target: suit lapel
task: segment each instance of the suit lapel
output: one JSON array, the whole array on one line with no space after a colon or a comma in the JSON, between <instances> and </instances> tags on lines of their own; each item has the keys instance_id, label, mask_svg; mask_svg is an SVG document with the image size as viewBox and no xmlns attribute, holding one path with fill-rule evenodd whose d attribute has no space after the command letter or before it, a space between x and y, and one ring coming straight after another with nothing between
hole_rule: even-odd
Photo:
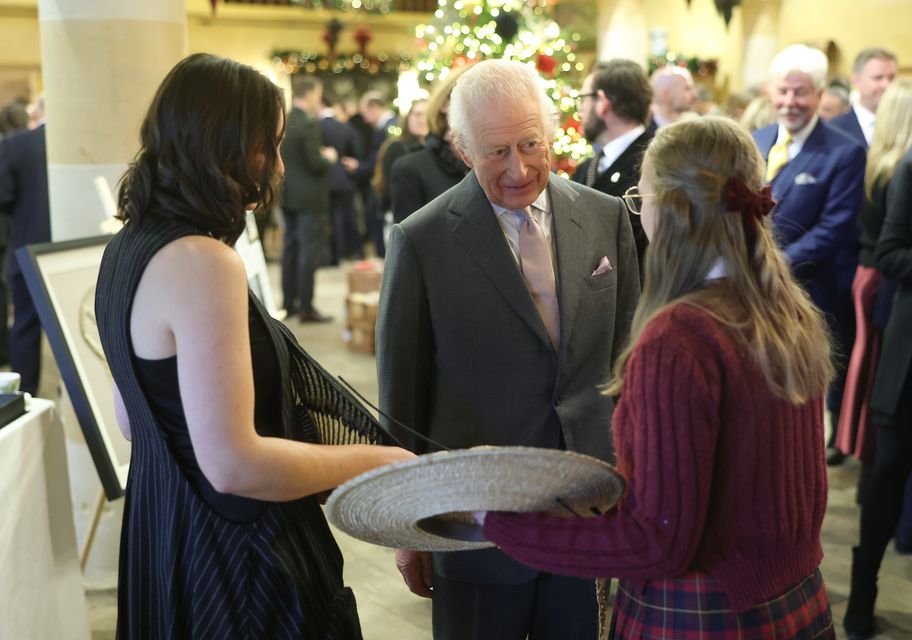
<instances>
[{"instance_id":1,"label":"suit lapel","mask_svg":"<svg viewBox=\"0 0 912 640\"><path fill-rule=\"evenodd\" d=\"M796 177L810 167L819 166L817 159L818 151L822 143L823 134L822 125L819 121L806 140L797 156L786 164L772 182L773 196L777 201L784 200L794 186Z\"/></svg>"},{"instance_id":2,"label":"suit lapel","mask_svg":"<svg viewBox=\"0 0 912 640\"><path fill-rule=\"evenodd\" d=\"M549 198L552 215L552 232L555 236L559 307L561 324L560 358L564 356L568 339L572 332L580 291L579 287L584 282L581 276L585 271L585 256L581 248L584 239L583 226L579 218L581 213L572 205L578 194L559 178L552 175L549 179Z\"/></svg>"},{"instance_id":3,"label":"suit lapel","mask_svg":"<svg viewBox=\"0 0 912 640\"><path fill-rule=\"evenodd\" d=\"M450 232L463 248L478 264L487 277L512 307L544 343L550 347L550 339L527 288L491 206L480 186L473 171L458 185L459 193L452 200L448 218Z\"/></svg>"}]
</instances>

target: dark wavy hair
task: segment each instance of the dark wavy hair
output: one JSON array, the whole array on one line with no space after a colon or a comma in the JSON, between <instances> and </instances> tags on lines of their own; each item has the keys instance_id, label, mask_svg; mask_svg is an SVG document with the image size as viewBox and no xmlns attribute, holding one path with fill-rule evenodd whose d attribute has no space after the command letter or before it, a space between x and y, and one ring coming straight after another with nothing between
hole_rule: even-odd
<instances>
[{"instance_id":1,"label":"dark wavy hair","mask_svg":"<svg viewBox=\"0 0 912 640\"><path fill-rule=\"evenodd\" d=\"M237 240L245 227L245 210L251 203L264 210L274 201L278 184L276 147L284 128L284 98L279 88L253 68L227 59L207 54L194 54L182 60L169 73L157 91L141 127L141 149L120 181L118 217L126 222L136 222L155 217L179 219L229 244ZM266 156L262 168L253 160L260 151Z\"/></svg>"}]
</instances>

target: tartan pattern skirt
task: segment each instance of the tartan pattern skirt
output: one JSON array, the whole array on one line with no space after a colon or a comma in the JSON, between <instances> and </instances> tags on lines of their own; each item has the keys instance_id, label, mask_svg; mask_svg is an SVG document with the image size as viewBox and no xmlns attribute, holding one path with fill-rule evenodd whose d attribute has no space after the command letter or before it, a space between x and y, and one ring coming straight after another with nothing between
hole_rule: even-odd
<instances>
[{"instance_id":1,"label":"tartan pattern skirt","mask_svg":"<svg viewBox=\"0 0 912 640\"><path fill-rule=\"evenodd\" d=\"M781 595L739 614L733 613L719 582L700 572L692 572L675 579L650 580L642 594L638 594L623 580L619 583L609 638L617 640L750 640L771 639L832 640L836 638L827 592L819 569Z\"/></svg>"}]
</instances>

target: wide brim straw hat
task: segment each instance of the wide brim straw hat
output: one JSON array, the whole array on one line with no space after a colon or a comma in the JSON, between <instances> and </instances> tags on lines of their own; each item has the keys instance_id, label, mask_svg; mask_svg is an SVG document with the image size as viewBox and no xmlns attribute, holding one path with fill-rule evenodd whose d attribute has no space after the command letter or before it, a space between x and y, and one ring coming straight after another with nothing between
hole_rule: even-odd
<instances>
[{"instance_id":1,"label":"wide brim straw hat","mask_svg":"<svg viewBox=\"0 0 912 640\"><path fill-rule=\"evenodd\" d=\"M330 522L340 530L363 541L394 548L429 551L452 551L481 549L495 546L485 540L471 515L472 511L505 511L522 512L549 511L590 516L613 507L623 494L625 483L619 473L607 462L575 452L527 447L478 447L470 449L437 452L371 470L356 477L334 490L326 505L326 513Z\"/></svg>"}]
</instances>

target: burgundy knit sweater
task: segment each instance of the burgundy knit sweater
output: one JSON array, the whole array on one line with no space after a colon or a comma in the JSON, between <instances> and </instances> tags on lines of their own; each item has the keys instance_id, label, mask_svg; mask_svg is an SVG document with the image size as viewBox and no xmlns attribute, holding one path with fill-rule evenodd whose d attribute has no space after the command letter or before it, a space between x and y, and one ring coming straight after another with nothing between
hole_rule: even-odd
<instances>
[{"instance_id":1,"label":"burgundy knit sweater","mask_svg":"<svg viewBox=\"0 0 912 640\"><path fill-rule=\"evenodd\" d=\"M624 386L614 417L614 438L620 471L628 481L628 492L617 509L602 517L566 518L535 514L489 513L483 528L485 536L524 564L553 573L584 577L617 577L627 579L641 589L650 578L674 577L695 568L719 580L734 610L742 611L778 595L814 571L822 559L820 534L827 494L821 396L796 406L774 395L748 354L729 330L695 307L677 303L649 322L628 362Z\"/></svg>"}]
</instances>

